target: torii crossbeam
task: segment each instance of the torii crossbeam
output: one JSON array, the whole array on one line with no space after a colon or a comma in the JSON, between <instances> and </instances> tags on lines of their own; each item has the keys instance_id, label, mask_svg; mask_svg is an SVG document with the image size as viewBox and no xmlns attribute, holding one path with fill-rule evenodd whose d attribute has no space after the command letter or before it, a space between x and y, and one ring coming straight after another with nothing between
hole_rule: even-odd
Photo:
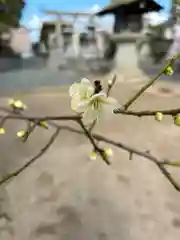
<instances>
[{"instance_id":1,"label":"torii crossbeam","mask_svg":"<svg viewBox=\"0 0 180 240\"><path fill-rule=\"evenodd\" d=\"M73 18L72 24L74 28L74 25L78 17L85 17L89 18L89 22L91 22L91 24L94 24L94 18L96 17L95 13L91 12L79 11L64 11L48 10L44 10L43 12L48 15L53 15L57 16L58 22L57 20L56 26L56 30L57 42L59 42L59 39L61 34L60 21L62 20L62 16L72 16Z\"/></svg>"},{"instance_id":2,"label":"torii crossbeam","mask_svg":"<svg viewBox=\"0 0 180 240\"><path fill-rule=\"evenodd\" d=\"M44 13L49 15L64 16L81 16L88 17L95 16L95 13L89 12L84 12L86 11L81 12L81 11L76 12L70 11L61 11L49 10L45 10Z\"/></svg>"}]
</instances>

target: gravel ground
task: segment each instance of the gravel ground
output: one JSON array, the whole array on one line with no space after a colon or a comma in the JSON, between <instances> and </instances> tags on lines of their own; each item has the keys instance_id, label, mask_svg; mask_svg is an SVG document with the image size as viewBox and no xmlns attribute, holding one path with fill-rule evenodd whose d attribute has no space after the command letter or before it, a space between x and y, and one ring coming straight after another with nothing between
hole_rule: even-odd
<instances>
[{"instance_id":1,"label":"gravel ground","mask_svg":"<svg viewBox=\"0 0 180 240\"><path fill-rule=\"evenodd\" d=\"M152 163L138 156L134 156L133 161L129 161L127 152L115 149L111 167L106 166L100 159L96 161L89 161L88 154L91 150L90 144L83 136L79 136L73 133L62 132L48 152L21 174L0 188L0 234L0 240L120 240L160 240L180 240L180 196ZM158 157L178 160L179 145L180 137L179 133L180 129L172 124L172 120L168 117L160 124L150 118L142 119L137 119L133 117L115 116L109 124L103 123L97 127L97 131L115 140L120 141L141 150L149 150ZM1 177L19 167L39 151L39 150L48 140L53 131L37 130L25 145L15 138L15 132L25 127L20 120L6 124L7 131L6 135L0 137L0 173ZM29 114L40 115L69 114L69 99L66 93L68 89L64 89L62 94L57 91L25 95L21 98L29 105ZM179 106L179 94L174 94L174 91L179 89L179 85L164 84L160 83L148 91L135 105L135 109L154 108L170 108ZM122 103L140 87L142 83L131 83L119 81L112 94ZM180 181L179 169L169 169L177 180ZM163 86L172 90L168 93L160 94L158 90ZM5 105L7 99L2 98L0 102L1 106Z\"/></svg>"}]
</instances>

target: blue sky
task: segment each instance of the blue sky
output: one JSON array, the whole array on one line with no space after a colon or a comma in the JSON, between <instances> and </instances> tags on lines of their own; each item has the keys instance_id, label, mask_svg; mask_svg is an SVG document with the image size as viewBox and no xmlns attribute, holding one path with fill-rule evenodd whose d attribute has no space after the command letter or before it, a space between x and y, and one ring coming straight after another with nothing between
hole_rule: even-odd
<instances>
[{"instance_id":1,"label":"blue sky","mask_svg":"<svg viewBox=\"0 0 180 240\"><path fill-rule=\"evenodd\" d=\"M22 22L27 22L31 19L32 15L38 15L39 17L43 17L44 15L42 10L44 9L59 10L64 10L64 11L68 10L72 11L79 10L85 10L87 11L95 5L97 5L97 4L101 7L105 6L110 1L106 0L78 0L80 1L72 0L66 0L68 1L60 0L26 0L26 4L27 4L23 15Z\"/></svg>"},{"instance_id":2,"label":"blue sky","mask_svg":"<svg viewBox=\"0 0 180 240\"><path fill-rule=\"evenodd\" d=\"M25 0L26 4L26 6L23 12L23 16L21 20L21 23L32 28L37 27L38 23L37 24L38 20L50 19L50 16L44 15L43 10L43 9L71 11L81 10L82 11L89 11L98 10L98 8L101 8L107 5L110 1L111 0L77 0L79 1L73 0L66 0L68 1L60 0ZM170 10L171 2L171 0L157 0L158 3L162 5L165 9L164 11L167 12ZM31 33L31 37L34 41L37 40L38 36L38 31L34 31L32 32ZM112 17L110 16L111 17L106 17L106 23L108 23L112 22Z\"/></svg>"}]
</instances>

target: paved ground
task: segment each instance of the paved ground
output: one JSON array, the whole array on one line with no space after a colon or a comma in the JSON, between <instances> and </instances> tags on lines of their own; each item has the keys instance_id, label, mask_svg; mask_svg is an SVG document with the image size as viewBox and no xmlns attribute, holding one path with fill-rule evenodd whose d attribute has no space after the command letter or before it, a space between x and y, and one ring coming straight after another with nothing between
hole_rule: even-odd
<instances>
[{"instance_id":1,"label":"paved ground","mask_svg":"<svg viewBox=\"0 0 180 240\"><path fill-rule=\"evenodd\" d=\"M38 60L40 61L37 61L37 66L35 65L26 67L22 67L17 69L11 70L5 72L1 72L0 75L0 95L4 95L8 93L15 92L29 91L34 90L40 87L47 86L59 86L66 85L78 80L82 77L80 73L76 70L76 71L71 70L71 66L66 67L65 69L60 71L58 67L59 62L54 62L57 64L53 67L54 66L46 66L42 65L42 60Z\"/></svg>"},{"instance_id":2,"label":"paved ground","mask_svg":"<svg viewBox=\"0 0 180 240\"><path fill-rule=\"evenodd\" d=\"M66 73L68 72L63 73L57 70L47 70L45 69L35 70L31 69L33 70L26 70L15 72L11 72L0 74L0 91L1 95L6 94L12 92L18 92L34 90L38 88L38 87L49 86L58 86L72 83L75 79L77 81L80 77L78 78L77 76Z\"/></svg>"},{"instance_id":3,"label":"paved ground","mask_svg":"<svg viewBox=\"0 0 180 240\"><path fill-rule=\"evenodd\" d=\"M16 59L0 59L0 92L1 96L10 93L16 92L29 91L34 90L40 87L49 86L56 86L69 85L75 81L79 81L83 77L92 75L90 70L89 72L89 61L88 63L83 59L76 59L73 55L73 53L70 48L70 52L67 53L65 57L60 50L53 50L51 53L50 59L46 62L41 58L34 57L23 61ZM84 54L87 58L92 50L88 50Z\"/></svg>"},{"instance_id":4,"label":"paved ground","mask_svg":"<svg viewBox=\"0 0 180 240\"><path fill-rule=\"evenodd\" d=\"M134 157L134 161L129 161L127 152L114 149L115 153L112 166L108 167L101 161L89 161L88 154L92 149L85 137L63 131L49 151L34 164L16 178L1 188L1 209L0 220L0 240L113 240L160 240L179 240L180 234L180 196L160 173L153 164L139 157ZM115 116L108 125L104 123L98 127L97 131L116 140L124 142L139 149L149 150L154 154L160 157L165 157L178 160L180 129L172 124L172 120L168 117L160 124L150 118L138 119L131 117ZM15 132L25 127L20 121L7 124L7 134L0 137L0 150L1 154L0 165L0 176L20 166L32 156L44 145L53 131L37 130L25 145L16 139ZM23 99L29 106L31 114L41 115L69 113L69 100L64 89L61 95L58 90L52 94L44 93L24 95ZM157 87L152 88L133 106L139 109L161 107L179 107L179 85L162 84L172 91L168 94L159 93L162 83L158 83ZM120 79L112 94L122 103L140 87L143 83L122 83ZM170 169L175 178L180 181L179 169ZM1 99L0 105L6 104L6 99Z\"/></svg>"},{"instance_id":5,"label":"paved ground","mask_svg":"<svg viewBox=\"0 0 180 240\"><path fill-rule=\"evenodd\" d=\"M71 84L72 82L77 81L83 77L92 76L93 72L88 69L91 64L83 60L79 60L73 59L73 55L71 50L65 61L65 59L60 50L52 51L49 62L45 65L42 59L35 58L22 62L18 62L18 60L12 60L12 63L8 63L13 66L7 71L2 71L3 68L7 70L7 61L0 59L0 95L6 95L10 93L26 91L31 91L36 89L40 87L49 86L59 86ZM127 48L119 48L117 55L116 64L117 64L116 71L121 76L121 80L128 81L138 81L142 78L151 77L155 75L160 70L161 66L152 66L144 62L141 65L141 70L134 69L137 64L137 60L136 51L127 46ZM171 78L163 76L160 78L169 81L178 82L180 77L180 73L175 73ZM84 53L87 58L92 51L88 50ZM58 65L61 65L61 69L59 69ZM129 55L131 57L129 60Z\"/></svg>"},{"instance_id":6,"label":"paved ground","mask_svg":"<svg viewBox=\"0 0 180 240\"><path fill-rule=\"evenodd\" d=\"M26 171L0 189L0 240L7 240L90 240L149 240L154 239L179 240L180 234L180 196L152 164L142 158L135 157L133 162L128 160L128 154L120 150L114 149L116 155L112 158L113 163L111 167L107 167L101 161L93 162L89 161L88 157L91 147L85 137L63 132L48 152ZM91 75L80 66L81 71L77 71L77 65L71 63L66 69L59 71L57 67L59 63L58 55L54 55L52 60L55 64L50 64L46 67L38 65L30 69L11 71L0 74L0 91L1 97L10 96L20 97L30 106L29 114L44 115L69 113L69 101L66 86L75 81L79 81L82 77ZM178 159L179 140L179 128L174 126L171 119L167 118L161 125L150 119L137 119L119 116L114 118L108 125L104 123L97 130L113 139L124 142L139 149L150 150L159 157L168 157L172 159ZM0 135L0 173L1 177L20 166L36 153L48 140L53 130L45 131L38 129L26 144L22 144L15 136L16 132L25 126L22 122L16 121L6 124L7 133L4 137ZM165 82L159 82L156 86L149 89L142 99L136 103L135 107L142 109L147 108L163 108L179 107L180 88L176 81L179 77L175 75L172 79ZM120 102L124 102L126 98L134 93L144 82L145 77L131 71L123 73L119 67L118 83L113 93ZM157 72L157 68L145 69L143 70L151 76ZM170 169L177 180L180 180L179 170ZM7 98L1 98L0 105L5 106ZM34 93L22 95L18 93L34 91Z\"/></svg>"}]
</instances>

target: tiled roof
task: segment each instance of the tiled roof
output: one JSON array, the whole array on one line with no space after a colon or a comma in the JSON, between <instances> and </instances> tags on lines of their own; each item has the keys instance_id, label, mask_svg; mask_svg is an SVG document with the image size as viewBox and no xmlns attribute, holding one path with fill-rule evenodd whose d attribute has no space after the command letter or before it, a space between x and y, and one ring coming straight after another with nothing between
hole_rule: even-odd
<instances>
[{"instance_id":1,"label":"tiled roof","mask_svg":"<svg viewBox=\"0 0 180 240\"><path fill-rule=\"evenodd\" d=\"M138 0L112 0L110 4L107 6L103 8L98 12L97 11L96 15L103 15L107 13L112 12L116 9L124 5L126 5L130 4L134 2L139 2L137 1L141 2ZM162 8L159 4L152 0L152 1L154 4L154 10L161 10ZM143 2L147 3L149 2L151 2L147 0Z\"/></svg>"}]
</instances>

